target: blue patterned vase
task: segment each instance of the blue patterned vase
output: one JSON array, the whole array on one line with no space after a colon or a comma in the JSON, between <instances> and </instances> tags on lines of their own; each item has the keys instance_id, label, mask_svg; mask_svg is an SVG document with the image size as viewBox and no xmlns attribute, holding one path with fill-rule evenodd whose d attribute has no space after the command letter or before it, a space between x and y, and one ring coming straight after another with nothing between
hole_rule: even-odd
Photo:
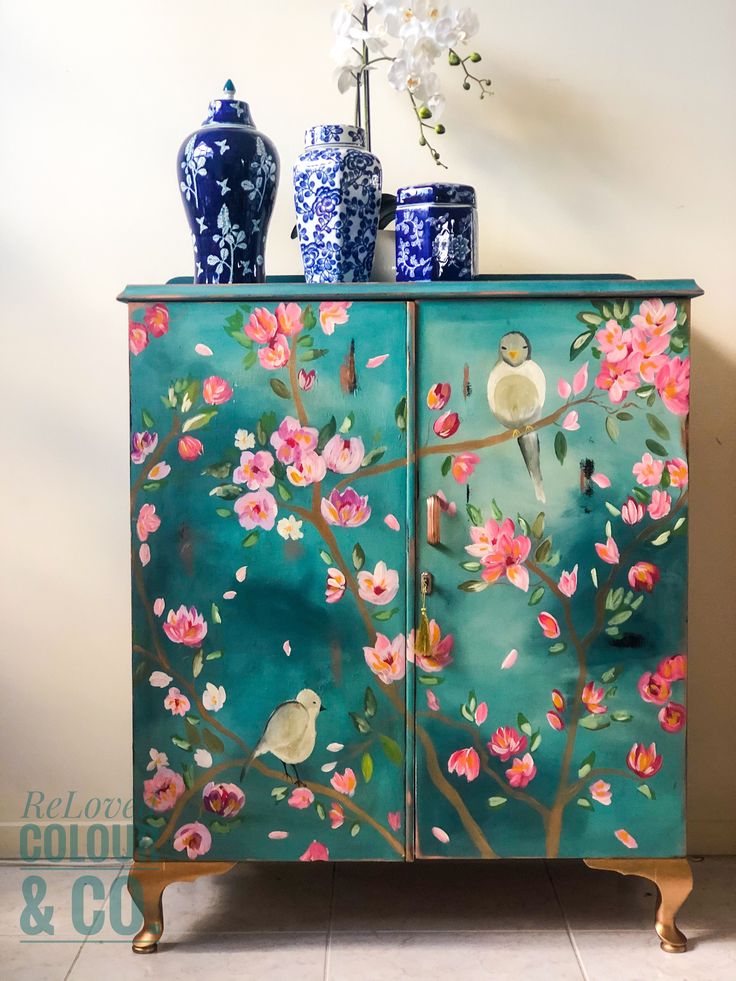
<instances>
[{"instance_id":1,"label":"blue patterned vase","mask_svg":"<svg viewBox=\"0 0 736 981\"><path fill-rule=\"evenodd\" d=\"M400 188L397 193L396 220L396 281L449 281L473 279L477 272L477 214L474 188L445 182Z\"/></svg>"},{"instance_id":2,"label":"blue patterned vase","mask_svg":"<svg viewBox=\"0 0 736 981\"><path fill-rule=\"evenodd\" d=\"M264 282L265 278L264 256L267 232L278 184L279 157L271 140L255 128L247 103L236 99L233 83L228 80L221 98L212 101L202 126L185 140L178 154L177 167L182 198L192 234L195 265L195 282L216 284Z\"/></svg>"},{"instance_id":3,"label":"blue patterned vase","mask_svg":"<svg viewBox=\"0 0 736 981\"><path fill-rule=\"evenodd\" d=\"M305 147L294 168L294 186L298 233L306 281L318 283L361 282L369 280L373 261L380 205L382 172L380 163L374 155L365 149L365 135L363 129L349 125L322 125L307 129L305 136Z\"/></svg>"}]
</instances>

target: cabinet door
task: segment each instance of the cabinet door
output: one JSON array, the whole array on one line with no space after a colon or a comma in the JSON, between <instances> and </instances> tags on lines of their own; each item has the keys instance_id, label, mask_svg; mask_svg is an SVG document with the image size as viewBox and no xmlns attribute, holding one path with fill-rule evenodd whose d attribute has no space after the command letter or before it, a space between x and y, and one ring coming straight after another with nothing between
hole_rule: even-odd
<instances>
[{"instance_id":1,"label":"cabinet door","mask_svg":"<svg viewBox=\"0 0 736 981\"><path fill-rule=\"evenodd\" d=\"M525 300L420 303L418 322L418 571L431 571L435 587L426 601L431 630L424 654L415 653L417 687L417 852L426 856L672 856L684 853L685 648L687 549L687 484L686 443L689 375L687 304L660 298L643 301ZM426 497L442 494L440 545L427 545ZM440 761L441 774L426 755L428 746Z\"/></svg>"},{"instance_id":2,"label":"cabinet door","mask_svg":"<svg viewBox=\"0 0 736 981\"><path fill-rule=\"evenodd\" d=\"M406 481L406 309L402 303L245 304L180 302L131 305L132 531L135 821L138 857L177 859L402 859L404 852ZM285 777L283 762L294 764L304 787ZM256 747L265 750L244 769Z\"/></svg>"}]
</instances>

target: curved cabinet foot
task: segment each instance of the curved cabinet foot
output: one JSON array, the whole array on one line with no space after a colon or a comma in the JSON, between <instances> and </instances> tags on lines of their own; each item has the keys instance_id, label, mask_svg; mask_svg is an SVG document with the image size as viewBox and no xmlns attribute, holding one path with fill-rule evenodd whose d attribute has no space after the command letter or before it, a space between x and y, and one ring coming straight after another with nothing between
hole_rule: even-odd
<instances>
[{"instance_id":1,"label":"curved cabinet foot","mask_svg":"<svg viewBox=\"0 0 736 981\"><path fill-rule=\"evenodd\" d=\"M657 886L659 897L656 911L655 928L660 940L662 950L671 953L681 953L687 950L687 938L676 925L676 916L692 890L693 884L692 871L686 858L659 859L612 859L584 859L586 865L594 869L614 871L624 875L636 875L650 880Z\"/></svg>"},{"instance_id":2,"label":"curved cabinet foot","mask_svg":"<svg viewBox=\"0 0 736 981\"><path fill-rule=\"evenodd\" d=\"M127 886L133 900L143 916L143 927L133 939L132 948L135 953L155 953L164 928L162 900L163 890L174 881L191 881L205 875L220 875L230 870L237 863L231 862L148 862L134 861L129 873Z\"/></svg>"}]
</instances>

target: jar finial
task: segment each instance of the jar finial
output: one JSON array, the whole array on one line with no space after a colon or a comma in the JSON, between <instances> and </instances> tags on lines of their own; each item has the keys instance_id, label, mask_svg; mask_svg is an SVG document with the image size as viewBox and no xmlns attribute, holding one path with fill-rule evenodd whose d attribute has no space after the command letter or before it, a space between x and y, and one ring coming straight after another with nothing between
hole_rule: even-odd
<instances>
[{"instance_id":1,"label":"jar finial","mask_svg":"<svg viewBox=\"0 0 736 981\"><path fill-rule=\"evenodd\" d=\"M235 96L235 92L236 90L234 84L231 79L228 79L225 84L223 90L225 99L233 99Z\"/></svg>"}]
</instances>

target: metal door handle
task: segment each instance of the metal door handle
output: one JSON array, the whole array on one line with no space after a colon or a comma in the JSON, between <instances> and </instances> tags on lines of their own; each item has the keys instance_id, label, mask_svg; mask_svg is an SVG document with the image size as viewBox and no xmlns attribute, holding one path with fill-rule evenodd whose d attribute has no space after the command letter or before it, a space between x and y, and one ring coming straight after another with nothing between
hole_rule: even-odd
<instances>
[{"instance_id":1,"label":"metal door handle","mask_svg":"<svg viewBox=\"0 0 736 981\"><path fill-rule=\"evenodd\" d=\"M440 498L435 494L426 498L427 514L427 544L435 546L441 543L440 525L441 513L441 505Z\"/></svg>"}]
</instances>

